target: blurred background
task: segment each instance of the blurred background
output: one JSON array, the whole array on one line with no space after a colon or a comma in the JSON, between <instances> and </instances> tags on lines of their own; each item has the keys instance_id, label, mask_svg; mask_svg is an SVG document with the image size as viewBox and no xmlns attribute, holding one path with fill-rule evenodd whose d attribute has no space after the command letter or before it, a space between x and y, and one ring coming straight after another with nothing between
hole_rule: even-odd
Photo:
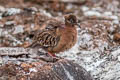
<instances>
[{"instance_id":1,"label":"blurred background","mask_svg":"<svg viewBox=\"0 0 120 80\"><path fill-rule=\"evenodd\" d=\"M71 50L67 51L62 54L58 55L67 59L72 60L80 65L90 72L95 79L96 80L120 80L120 67L119 69L120 63L120 20L119 22L120 14L120 0L0 0L0 47L23 47L30 44L32 41L31 37L29 35L40 27L36 26L37 25L41 25L47 20L53 18L60 19L58 20L64 21L63 19L64 15L69 14L73 14L77 16L79 23L77 30L78 30L78 41L75 46Z\"/></svg>"}]
</instances>

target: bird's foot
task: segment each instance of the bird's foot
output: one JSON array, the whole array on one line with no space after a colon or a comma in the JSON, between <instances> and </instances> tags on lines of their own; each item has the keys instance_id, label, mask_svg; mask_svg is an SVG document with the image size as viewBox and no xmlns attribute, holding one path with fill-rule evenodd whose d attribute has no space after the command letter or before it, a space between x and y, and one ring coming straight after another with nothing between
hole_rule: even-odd
<instances>
[{"instance_id":1,"label":"bird's foot","mask_svg":"<svg viewBox=\"0 0 120 80\"><path fill-rule=\"evenodd\" d=\"M46 62L52 62L52 63L56 62L61 58L53 57L41 56L37 56L39 57L35 57L34 59L38 59L42 60Z\"/></svg>"},{"instance_id":2,"label":"bird's foot","mask_svg":"<svg viewBox=\"0 0 120 80\"><path fill-rule=\"evenodd\" d=\"M59 57L54 54L50 53L44 53L38 52L39 54L39 56L33 59L38 59L48 62L53 62L53 63L58 61L59 60L64 58Z\"/></svg>"},{"instance_id":3,"label":"bird's foot","mask_svg":"<svg viewBox=\"0 0 120 80\"><path fill-rule=\"evenodd\" d=\"M62 57L56 56L56 55L49 52L47 52L49 53L45 55L52 58L60 59L64 59Z\"/></svg>"}]
</instances>

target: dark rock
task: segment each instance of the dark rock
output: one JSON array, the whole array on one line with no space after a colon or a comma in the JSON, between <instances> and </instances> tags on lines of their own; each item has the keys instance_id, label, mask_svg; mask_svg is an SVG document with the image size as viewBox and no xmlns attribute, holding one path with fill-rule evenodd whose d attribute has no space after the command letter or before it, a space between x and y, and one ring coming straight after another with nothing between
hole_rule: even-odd
<instances>
[{"instance_id":1,"label":"dark rock","mask_svg":"<svg viewBox=\"0 0 120 80\"><path fill-rule=\"evenodd\" d=\"M39 62L35 61L37 62L20 62L20 64L15 63L11 61L10 61L7 63L1 66L0 67L0 80L93 80L89 73L83 68L77 64L72 62L72 61L67 60L63 59L61 59L54 63L50 62L47 63L47 62L40 60Z\"/></svg>"}]
</instances>

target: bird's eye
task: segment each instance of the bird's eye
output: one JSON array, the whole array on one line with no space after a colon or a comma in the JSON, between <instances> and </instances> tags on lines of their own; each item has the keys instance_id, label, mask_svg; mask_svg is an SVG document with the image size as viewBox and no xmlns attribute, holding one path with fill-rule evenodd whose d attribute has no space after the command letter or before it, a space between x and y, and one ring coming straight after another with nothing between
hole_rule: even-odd
<instances>
[{"instance_id":1,"label":"bird's eye","mask_svg":"<svg viewBox=\"0 0 120 80\"><path fill-rule=\"evenodd\" d=\"M74 23L73 19L70 19L70 22L73 23Z\"/></svg>"},{"instance_id":2,"label":"bird's eye","mask_svg":"<svg viewBox=\"0 0 120 80\"><path fill-rule=\"evenodd\" d=\"M70 23L74 23L74 20L72 19L68 19L69 24Z\"/></svg>"}]
</instances>

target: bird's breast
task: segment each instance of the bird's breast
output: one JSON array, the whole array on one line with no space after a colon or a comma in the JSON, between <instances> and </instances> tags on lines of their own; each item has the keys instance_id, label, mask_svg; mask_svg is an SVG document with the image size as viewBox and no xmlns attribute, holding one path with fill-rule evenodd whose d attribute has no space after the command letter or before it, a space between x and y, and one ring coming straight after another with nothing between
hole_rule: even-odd
<instances>
[{"instance_id":1,"label":"bird's breast","mask_svg":"<svg viewBox=\"0 0 120 80\"><path fill-rule=\"evenodd\" d=\"M60 31L61 34L59 35L61 35L60 38L60 39L57 45L53 48L52 47L52 51L51 49L52 53L57 53L62 52L71 48L73 47L71 46L74 46L77 40L77 31L75 27L71 28L63 28L65 29Z\"/></svg>"}]
</instances>

